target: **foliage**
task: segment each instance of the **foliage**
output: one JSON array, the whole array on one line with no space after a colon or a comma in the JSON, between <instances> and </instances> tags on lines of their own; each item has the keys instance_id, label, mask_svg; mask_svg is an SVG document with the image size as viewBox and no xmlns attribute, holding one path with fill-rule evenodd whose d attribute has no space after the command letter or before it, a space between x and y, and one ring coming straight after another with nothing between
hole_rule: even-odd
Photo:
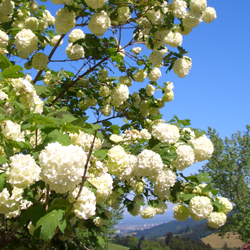
<instances>
[{"instance_id":1,"label":"foliage","mask_svg":"<svg viewBox=\"0 0 250 250\"><path fill-rule=\"evenodd\" d=\"M221 139L215 129L208 128L208 134L215 148L214 155L210 158L208 163L204 165L203 169L208 173L212 180L219 189L219 194L228 197L234 205L233 213L228 219L228 223L221 228L220 232L223 234L227 232L237 232L245 242L249 239L250 208L248 202L250 193L249 189L250 165L250 126L246 126L246 131L242 133L240 131L234 134L229 138Z\"/></svg>"}]
</instances>

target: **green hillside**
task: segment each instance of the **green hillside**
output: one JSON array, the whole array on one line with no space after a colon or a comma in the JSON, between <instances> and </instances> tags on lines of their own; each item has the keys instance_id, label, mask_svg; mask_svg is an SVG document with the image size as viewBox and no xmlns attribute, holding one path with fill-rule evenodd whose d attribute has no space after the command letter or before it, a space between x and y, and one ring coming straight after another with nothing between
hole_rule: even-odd
<instances>
[{"instance_id":1,"label":"green hillside","mask_svg":"<svg viewBox=\"0 0 250 250\"><path fill-rule=\"evenodd\" d=\"M119 245L111 243L109 243L109 250L129 250L129 248L124 246Z\"/></svg>"}]
</instances>

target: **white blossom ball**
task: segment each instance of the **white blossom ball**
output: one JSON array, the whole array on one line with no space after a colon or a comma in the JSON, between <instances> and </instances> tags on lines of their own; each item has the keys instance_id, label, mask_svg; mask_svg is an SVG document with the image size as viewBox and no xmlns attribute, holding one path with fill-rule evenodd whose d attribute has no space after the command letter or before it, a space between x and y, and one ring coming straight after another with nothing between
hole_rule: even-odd
<instances>
[{"instance_id":1,"label":"white blossom ball","mask_svg":"<svg viewBox=\"0 0 250 250\"><path fill-rule=\"evenodd\" d=\"M204 135L194 140L192 140L192 143L194 147L195 159L198 161L202 161L207 160L212 156L214 149L213 145L210 139L205 136L207 135Z\"/></svg>"},{"instance_id":2,"label":"white blossom ball","mask_svg":"<svg viewBox=\"0 0 250 250\"><path fill-rule=\"evenodd\" d=\"M132 79L128 76L120 76L118 81L120 81L118 82L126 85L129 87L132 85Z\"/></svg>"},{"instance_id":3,"label":"white blossom ball","mask_svg":"<svg viewBox=\"0 0 250 250\"><path fill-rule=\"evenodd\" d=\"M34 17L29 17L25 19L24 25L26 29L35 30L38 28L38 19Z\"/></svg>"},{"instance_id":4,"label":"white blossom ball","mask_svg":"<svg viewBox=\"0 0 250 250\"><path fill-rule=\"evenodd\" d=\"M84 32L80 29L74 29L69 35L69 43L73 43L78 40L80 39L84 39L85 37L85 36Z\"/></svg>"},{"instance_id":5,"label":"white blossom ball","mask_svg":"<svg viewBox=\"0 0 250 250\"><path fill-rule=\"evenodd\" d=\"M101 69L98 73L98 78L100 81L104 81L107 80L108 76L108 71L105 69Z\"/></svg>"},{"instance_id":6,"label":"white blossom ball","mask_svg":"<svg viewBox=\"0 0 250 250\"><path fill-rule=\"evenodd\" d=\"M170 6L175 17L179 18L183 18L186 14L187 4L184 0L173 0L170 4Z\"/></svg>"},{"instance_id":7,"label":"white blossom ball","mask_svg":"<svg viewBox=\"0 0 250 250\"><path fill-rule=\"evenodd\" d=\"M125 102L129 97L129 90L127 86L128 85L120 84L111 91L111 104L114 106L118 107L124 103L122 102Z\"/></svg>"},{"instance_id":8,"label":"white blossom ball","mask_svg":"<svg viewBox=\"0 0 250 250\"><path fill-rule=\"evenodd\" d=\"M196 13L190 10L191 11L188 11L186 15L183 19L182 21L184 26L185 27L190 28L194 28L198 26L202 21L202 20L201 16L202 17L200 13Z\"/></svg>"},{"instance_id":9,"label":"white blossom ball","mask_svg":"<svg viewBox=\"0 0 250 250\"><path fill-rule=\"evenodd\" d=\"M178 221L185 221L189 216L189 210L187 206L186 208L186 206L182 204L179 204L177 205L173 208L174 212L174 218Z\"/></svg>"},{"instance_id":10,"label":"white blossom ball","mask_svg":"<svg viewBox=\"0 0 250 250\"><path fill-rule=\"evenodd\" d=\"M218 197L219 201L219 203L225 206L226 207L219 212L222 212L226 214L230 212L233 208L233 206L231 202L226 198L222 197Z\"/></svg>"},{"instance_id":11,"label":"white blossom ball","mask_svg":"<svg viewBox=\"0 0 250 250\"><path fill-rule=\"evenodd\" d=\"M60 33L65 34L69 32L75 25L76 20L75 19L75 13L72 11L67 10L69 9L63 8L61 9L60 9L56 12L55 25L56 31Z\"/></svg>"},{"instance_id":12,"label":"white blossom ball","mask_svg":"<svg viewBox=\"0 0 250 250\"><path fill-rule=\"evenodd\" d=\"M86 4L90 7L94 9L97 9L103 7L107 2L107 0L85 0Z\"/></svg>"},{"instance_id":13,"label":"white blossom ball","mask_svg":"<svg viewBox=\"0 0 250 250\"><path fill-rule=\"evenodd\" d=\"M24 141L24 134L25 133L21 132L21 125L15 123L9 120L6 120L1 122L1 127L3 135L8 139L10 139L16 141Z\"/></svg>"},{"instance_id":14,"label":"white blossom ball","mask_svg":"<svg viewBox=\"0 0 250 250\"><path fill-rule=\"evenodd\" d=\"M147 129L144 129L140 130L139 134L140 133L139 137L142 139L150 140L152 136L151 135L148 131Z\"/></svg>"},{"instance_id":15,"label":"white blossom ball","mask_svg":"<svg viewBox=\"0 0 250 250\"><path fill-rule=\"evenodd\" d=\"M133 75L134 80L137 82L142 82L146 79L147 75L147 74L144 70L140 69L136 71Z\"/></svg>"},{"instance_id":16,"label":"white blossom ball","mask_svg":"<svg viewBox=\"0 0 250 250\"><path fill-rule=\"evenodd\" d=\"M6 16L7 16L13 13L13 12L15 5L13 1L7 0L3 0L2 2L1 0L0 7L0 14Z\"/></svg>"},{"instance_id":17,"label":"white blossom ball","mask_svg":"<svg viewBox=\"0 0 250 250\"><path fill-rule=\"evenodd\" d=\"M111 105L110 104L106 104L101 110L101 113L105 116L109 116L111 113Z\"/></svg>"},{"instance_id":18,"label":"white blossom ball","mask_svg":"<svg viewBox=\"0 0 250 250\"><path fill-rule=\"evenodd\" d=\"M48 11L50 10L44 10L43 13L43 19L46 20L47 24L51 26L54 25L55 21L54 15L53 17L50 12Z\"/></svg>"},{"instance_id":19,"label":"white blossom ball","mask_svg":"<svg viewBox=\"0 0 250 250\"><path fill-rule=\"evenodd\" d=\"M153 137L154 137L162 142L166 142L170 144L175 143L179 140L180 135L179 130L179 128L173 125L168 124L164 123L158 123L157 125L153 125L152 129L152 133Z\"/></svg>"},{"instance_id":20,"label":"white blossom ball","mask_svg":"<svg viewBox=\"0 0 250 250\"><path fill-rule=\"evenodd\" d=\"M110 90L108 86L101 86L101 87L99 91L99 96L102 97L106 97L110 95Z\"/></svg>"},{"instance_id":21,"label":"white blossom ball","mask_svg":"<svg viewBox=\"0 0 250 250\"><path fill-rule=\"evenodd\" d=\"M79 134L75 133L73 134L69 134L70 136L71 142L73 145L77 145L81 147L82 147L85 152L89 152L89 150L94 139L94 135L91 135L82 131L79 131ZM102 141L98 138L95 138L95 140L93 148L94 150L98 150L101 149L102 145Z\"/></svg>"},{"instance_id":22,"label":"white blossom ball","mask_svg":"<svg viewBox=\"0 0 250 250\"><path fill-rule=\"evenodd\" d=\"M222 226L226 223L227 216L222 212L212 212L207 218L208 226L213 228L217 229Z\"/></svg>"},{"instance_id":23,"label":"white blossom ball","mask_svg":"<svg viewBox=\"0 0 250 250\"><path fill-rule=\"evenodd\" d=\"M8 95L6 93L1 90L0 91L0 100L3 100L8 99Z\"/></svg>"},{"instance_id":24,"label":"white blossom ball","mask_svg":"<svg viewBox=\"0 0 250 250\"><path fill-rule=\"evenodd\" d=\"M32 52L38 48L38 37L29 29L21 29L23 30L19 31L15 37L15 41L14 44L15 44L18 51L18 52L25 53L27 56L28 57Z\"/></svg>"},{"instance_id":25,"label":"white blossom ball","mask_svg":"<svg viewBox=\"0 0 250 250\"><path fill-rule=\"evenodd\" d=\"M214 8L213 7L209 7L207 8L206 8L202 15L202 18L205 23L210 23L215 19L217 18L216 12Z\"/></svg>"},{"instance_id":26,"label":"white blossom ball","mask_svg":"<svg viewBox=\"0 0 250 250\"><path fill-rule=\"evenodd\" d=\"M87 160L87 156L81 147L72 145L67 146L63 146L57 142L53 143L49 143L45 148L39 155L39 160L42 171L41 174L42 180L46 183L50 185L50 189L55 191L58 193L65 193L75 188L81 181L82 177L84 173L85 167Z\"/></svg>"},{"instance_id":27,"label":"white blossom ball","mask_svg":"<svg viewBox=\"0 0 250 250\"><path fill-rule=\"evenodd\" d=\"M152 51L152 52L149 56L149 61L156 65L160 65L162 62L164 55L160 52L162 51L157 50L156 51Z\"/></svg>"},{"instance_id":28,"label":"white blossom ball","mask_svg":"<svg viewBox=\"0 0 250 250\"><path fill-rule=\"evenodd\" d=\"M60 5L64 4L64 0L50 0L54 3L52 4L56 4L57 5L58 4L62 4Z\"/></svg>"},{"instance_id":29,"label":"white blossom ball","mask_svg":"<svg viewBox=\"0 0 250 250\"><path fill-rule=\"evenodd\" d=\"M74 202L74 208L73 210L75 214L79 219L83 219L86 220L92 216L94 216L96 212L96 198L93 192L88 188L84 186L78 199L76 200L75 200L79 192L79 187L77 187L74 191L69 194L69 202L72 203Z\"/></svg>"},{"instance_id":30,"label":"white blossom ball","mask_svg":"<svg viewBox=\"0 0 250 250\"><path fill-rule=\"evenodd\" d=\"M70 43L69 44L65 51L66 51L66 53L69 58L69 59L73 60L77 60L82 58L82 56L83 58L85 53L83 47L81 45L77 44L73 45L74 44Z\"/></svg>"},{"instance_id":31,"label":"white blossom ball","mask_svg":"<svg viewBox=\"0 0 250 250\"><path fill-rule=\"evenodd\" d=\"M156 215L156 211L154 207L150 206L147 207L143 210L141 212L141 217L145 219L149 219L154 217Z\"/></svg>"},{"instance_id":32,"label":"white blossom ball","mask_svg":"<svg viewBox=\"0 0 250 250\"><path fill-rule=\"evenodd\" d=\"M207 0L191 0L190 3L190 7L191 11L195 12L196 13L202 13L207 7Z\"/></svg>"},{"instance_id":33,"label":"white blossom ball","mask_svg":"<svg viewBox=\"0 0 250 250\"><path fill-rule=\"evenodd\" d=\"M135 54L133 55L136 55L140 54L141 51L142 53L142 47L135 47L130 50Z\"/></svg>"},{"instance_id":34,"label":"white blossom ball","mask_svg":"<svg viewBox=\"0 0 250 250\"><path fill-rule=\"evenodd\" d=\"M211 201L208 197L202 196L195 196L190 200L188 210L189 208L189 213L192 219L193 219L196 221L198 221L206 218L210 215L213 210L213 205L212 207Z\"/></svg>"},{"instance_id":35,"label":"white blossom ball","mask_svg":"<svg viewBox=\"0 0 250 250\"><path fill-rule=\"evenodd\" d=\"M172 47L177 47L182 45L182 41L183 41L182 35L178 32L174 32L176 33L173 33L172 39L168 42L170 43L165 43L171 46Z\"/></svg>"},{"instance_id":36,"label":"white blossom ball","mask_svg":"<svg viewBox=\"0 0 250 250\"><path fill-rule=\"evenodd\" d=\"M185 57L177 59L174 63L173 68L174 73L178 75L178 77L183 78L188 75L189 72L191 68L192 64L191 60L190 58L185 56Z\"/></svg>"},{"instance_id":37,"label":"white blossom ball","mask_svg":"<svg viewBox=\"0 0 250 250\"><path fill-rule=\"evenodd\" d=\"M104 224L104 219L103 219L100 217L96 217L93 221L96 226L99 227L103 226Z\"/></svg>"},{"instance_id":38,"label":"white blossom ball","mask_svg":"<svg viewBox=\"0 0 250 250\"><path fill-rule=\"evenodd\" d=\"M158 68L153 68L149 74L148 76L149 80L153 81L157 81L161 76L162 75L160 69Z\"/></svg>"},{"instance_id":39,"label":"white blossom ball","mask_svg":"<svg viewBox=\"0 0 250 250\"><path fill-rule=\"evenodd\" d=\"M0 31L0 48L6 48L8 44L9 38L9 37L6 33L1 30Z\"/></svg>"},{"instance_id":40,"label":"white blossom ball","mask_svg":"<svg viewBox=\"0 0 250 250\"><path fill-rule=\"evenodd\" d=\"M124 7L119 7L117 10L118 18L118 22L122 22L121 23L126 21L131 17L130 12L130 10L128 6L122 6Z\"/></svg>"},{"instance_id":41,"label":"white blossom ball","mask_svg":"<svg viewBox=\"0 0 250 250\"><path fill-rule=\"evenodd\" d=\"M163 163L160 155L154 151L145 149L137 156L137 163L135 167L134 174L137 176L141 176L145 177L149 176L149 177L157 175L158 173L162 171L163 167Z\"/></svg>"},{"instance_id":42,"label":"white blossom ball","mask_svg":"<svg viewBox=\"0 0 250 250\"><path fill-rule=\"evenodd\" d=\"M11 163L9 164L10 166L6 173L6 178L7 182L16 187L24 189L35 183L35 181L38 181L41 170L39 166L36 163L33 157L29 155L18 154L11 157L10 158Z\"/></svg>"},{"instance_id":43,"label":"white blossom ball","mask_svg":"<svg viewBox=\"0 0 250 250\"><path fill-rule=\"evenodd\" d=\"M130 183L132 183L132 181L130 180L132 180L134 176L133 174L137 161L137 157L133 155L129 154L127 155L128 159L128 162L126 167L122 173L117 177L122 181L126 180Z\"/></svg>"},{"instance_id":44,"label":"white blossom ball","mask_svg":"<svg viewBox=\"0 0 250 250\"><path fill-rule=\"evenodd\" d=\"M194 151L191 146L187 145L178 145L176 151L176 152L178 155L177 159L175 159L173 163L174 167L176 167L179 171L183 171L186 168L194 164L195 162L195 156Z\"/></svg>"},{"instance_id":45,"label":"white blossom ball","mask_svg":"<svg viewBox=\"0 0 250 250\"><path fill-rule=\"evenodd\" d=\"M153 96L153 95L155 91L155 87L153 85L149 84L146 86L146 94L149 96Z\"/></svg>"},{"instance_id":46,"label":"white blossom ball","mask_svg":"<svg viewBox=\"0 0 250 250\"><path fill-rule=\"evenodd\" d=\"M32 61L32 67L33 67L37 70L43 70L47 65L49 61L48 56L46 54L42 53L37 53L33 56Z\"/></svg>"},{"instance_id":47,"label":"white blossom ball","mask_svg":"<svg viewBox=\"0 0 250 250\"><path fill-rule=\"evenodd\" d=\"M174 98L174 93L171 89L171 91L167 92L163 95L162 100L164 102L169 102L173 100Z\"/></svg>"},{"instance_id":48,"label":"white blossom ball","mask_svg":"<svg viewBox=\"0 0 250 250\"><path fill-rule=\"evenodd\" d=\"M98 13L95 13L91 18L88 24L88 28L90 29L91 33L92 33L99 37L99 36L103 36L105 32L109 29L111 25L111 21L106 12L102 11Z\"/></svg>"},{"instance_id":49,"label":"white blossom ball","mask_svg":"<svg viewBox=\"0 0 250 250\"><path fill-rule=\"evenodd\" d=\"M128 164L129 163L127 154L124 149L124 148L119 145L117 145L108 150L108 153L107 166L110 174L117 176L121 175L122 173L126 168L126 167Z\"/></svg>"},{"instance_id":50,"label":"white blossom ball","mask_svg":"<svg viewBox=\"0 0 250 250\"><path fill-rule=\"evenodd\" d=\"M54 47L57 43L61 36L59 35L54 36L51 40L50 38L49 44ZM61 46L63 43L63 38L58 45L59 46Z\"/></svg>"},{"instance_id":51,"label":"white blossom ball","mask_svg":"<svg viewBox=\"0 0 250 250\"><path fill-rule=\"evenodd\" d=\"M96 200L98 202L103 202L112 194L113 184L113 180L111 175L107 173L105 173L100 176L93 178L89 177L88 181L97 189L97 193Z\"/></svg>"}]
</instances>

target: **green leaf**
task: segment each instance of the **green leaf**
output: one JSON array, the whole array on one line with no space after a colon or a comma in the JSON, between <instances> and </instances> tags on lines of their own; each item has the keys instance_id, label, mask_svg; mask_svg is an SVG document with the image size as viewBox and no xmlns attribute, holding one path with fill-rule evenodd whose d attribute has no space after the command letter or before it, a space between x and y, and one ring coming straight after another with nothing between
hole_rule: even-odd
<instances>
[{"instance_id":1,"label":"green leaf","mask_svg":"<svg viewBox=\"0 0 250 250\"><path fill-rule=\"evenodd\" d=\"M7 173L3 172L5 173L1 173L0 176L0 191L1 193L3 189L5 184L5 174Z\"/></svg>"},{"instance_id":2,"label":"green leaf","mask_svg":"<svg viewBox=\"0 0 250 250\"><path fill-rule=\"evenodd\" d=\"M102 150L95 150L93 154L93 156L94 156L100 160L101 161L103 161L105 159L108 152L108 150L104 149L100 149Z\"/></svg>"},{"instance_id":3,"label":"green leaf","mask_svg":"<svg viewBox=\"0 0 250 250\"><path fill-rule=\"evenodd\" d=\"M86 120L88 119L88 116L84 116L86 117L81 117L76 120L75 119L72 123L71 121L72 124L77 126L82 127L86 124Z\"/></svg>"},{"instance_id":4,"label":"green leaf","mask_svg":"<svg viewBox=\"0 0 250 250\"><path fill-rule=\"evenodd\" d=\"M119 135L120 133L120 127L117 125L111 125L111 127L110 127L113 134L115 134Z\"/></svg>"},{"instance_id":5,"label":"green leaf","mask_svg":"<svg viewBox=\"0 0 250 250\"><path fill-rule=\"evenodd\" d=\"M12 66L12 65L8 58L1 53L0 54L0 68L3 70L11 66Z\"/></svg>"},{"instance_id":6,"label":"green leaf","mask_svg":"<svg viewBox=\"0 0 250 250\"><path fill-rule=\"evenodd\" d=\"M218 193L218 190L214 189L212 189L211 192L215 197Z\"/></svg>"},{"instance_id":7,"label":"green leaf","mask_svg":"<svg viewBox=\"0 0 250 250\"><path fill-rule=\"evenodd\" d=\"M214 183L210 183L203 188L201 188L202 192L202 193L206 193L211 191L213 189Z\"/></svg>"},{"instance_id":8,"label":"green leaf","mask_svg":"<svg viewBox=\"0 0 250 250\"><path fill-rule=\"evenodd\" d=\"M36 91L37 94L40 95L43 93L49 93L49 90L47 86L43 85L34 85L34 87Z\"/></svg>"},{"instance_id":9,"label":"green leaf","mask_svg":"<svg viewBox=\"0 0 250 250\"><path fill-rule=\"evenodd\" d=\"M66 227L66 223L65 214L63 210L54 210L48 213L37 221L36 225L36 229L40 227L41 227L41 235L42 239L46 242L51 239L54 235L56 231L56 228L59 227L59 228L62 232L63 233Z\"/></svg>"},{"instance_id":10,"label":"green leaf","mask_svg":"<svg viewBox=\"0 0 250 250\"><path fill-rule=\"evenodd\" d=\"M70 145L71 143L70 138L68 134L63 134L58 131L58 130L54 130L48 134L43 143L46 145L49 143L55 142L59 142L61 145L66 146Z\"/></svg>"},{"instance_id":11,"label":"green leaf","mask_svg":"<svg viewBox=\"0 0 250 250\"><path fill-rule=\"evenodd\" d=\"M23 77L26 75L21 71L23 70L21 66L19 65L13 65L7 68L2 71L2 76L5 78L16 78Z\"/></svg>"},{"instance_id":12,"label":"green leaf","mask_svg":"<svg viewBox=\"0 0 250 250\"><path fill-rule=\"evenodd\" d=\"M192 182L198 183L199 182L197 176L194 175L192 176L185 177L186 180L188 180Z\"/></svg>"},{"instance_id":13,"label":"green leaf","mask_svg":"<svg viewBox=\"0 0 250 250\"><path fill-rule=\"evenodd\" d=\"M221 211L225 209L225 206L221 204L220 204L218 199L216 199L216 200L211 202L214 208L214 212L216 212Z\"/></svg>"},{"instance_id":14,"label":"green leaf","mask_svg":"<svg viewBox=\"0 0 250 250\"><path fill-rule=\"evenodd\" d=\"M3 82L4 80L4 79L1 72L0 73L0 82Z\"/></svg>"},{"instance_id":15,"label":"green leaf","mask_svg":"<svg viewBox=\"0 0 250 250\"><path fill-rule=\"evenodd\" d=\"M198 195L195 194L180 194L179 193L178 198L182 198L184 202L185 201L188 201L192 199L194 197Z\"/></svg>"},{"instance_id":16,"label":"green leaf","mask_svg":"<svg viewBox=\"0 0 250 250\"><path fill-rule=\"evenodd\" d=\"M10 161L6 158L2 156L0 156L0 165L2 165L7 162L8 162Z\"/></svg>"},{"instance_id":17,"label":"green leaf","mask_svg":"<svg viewBox=\"0 0 250 250\"><path fill-rule=\"evenodd\" d=\"M72 204L67 200L63 199L58 199L53 202L53 205L50 206L48 212L52 211L53 210L60 210L60 209L64 211L68 211Z\"/></svg>"},{"instance_id":18,"label":"green leaf","mask_svg":"<svg viewBox=\"0 0 250 250\"><path fill-rule=\"evenodd\" d=\"M29 220L31 220L33 225L36 225L36 222L46 214L46 212L43 206L39 203L37 205L29 207L22 215L19 221L19 227L22 227L27 224Z\"/></svg>"},{"instance_id":19,"label":"green leaf","mask_svg":"<svg viewBox=\"0 0 250 250\"><path fill-rule=\"evenodd\" d=\"M102 237L98 236L96 238L96 245L102 247L104 247L105 243L105 241Z\"/></svg>"},{"instance_id":20,"label":"green leaf","mask_svg":"<svg viewBox=\"0 0 250 250\"><path fill-rule=\"evenodd\" d=\"M198 181L201 182L206 182L206 183L212 180L209 176L210 175L206 172L201 172L197 177Z\"/></svg>"}]
</instances>

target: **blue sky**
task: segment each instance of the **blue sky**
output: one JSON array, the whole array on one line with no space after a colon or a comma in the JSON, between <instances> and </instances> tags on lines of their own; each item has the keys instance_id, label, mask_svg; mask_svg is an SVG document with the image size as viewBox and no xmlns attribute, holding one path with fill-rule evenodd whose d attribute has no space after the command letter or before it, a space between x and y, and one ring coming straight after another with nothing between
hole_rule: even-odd
<instances>
[{"instance_id":1,"label":"blue sky","mask_svg":"<svg viewBox=\"0 0 250 250\"><path fill-rule=\"evenodd\" d=\"M190 119L193 127L207 130L208 126L215 128L220 135L224 138L226 136L230 137L232 133L245 130L245 125L250 123L249 109L250 107L250 100L249 96L250 90L249 78L250 66L248 46L250 38L250 17L249 13L250 5L250 1L244 0L235 1L215 0L208 0L208 6L214 7L217 12L217 19L210 24L202 23L187 36L184 37L182 46L189 51L189 55L192 59L192 68L188 76L184 78L178 78L173 72L166 74L162 71L163 75L161 81L172 81L174 84L174 92L175 96L174 100L166 105L162 110L165 121L170 120L175 114L181 119ZM203 165L199 163L189 168L185 173L194 173ZM50 10L54 15L56 7L57 8L62 6L57 6ZM67 40L61 48L61 50L67 46Z\"/></svg>"}]
</instances>

